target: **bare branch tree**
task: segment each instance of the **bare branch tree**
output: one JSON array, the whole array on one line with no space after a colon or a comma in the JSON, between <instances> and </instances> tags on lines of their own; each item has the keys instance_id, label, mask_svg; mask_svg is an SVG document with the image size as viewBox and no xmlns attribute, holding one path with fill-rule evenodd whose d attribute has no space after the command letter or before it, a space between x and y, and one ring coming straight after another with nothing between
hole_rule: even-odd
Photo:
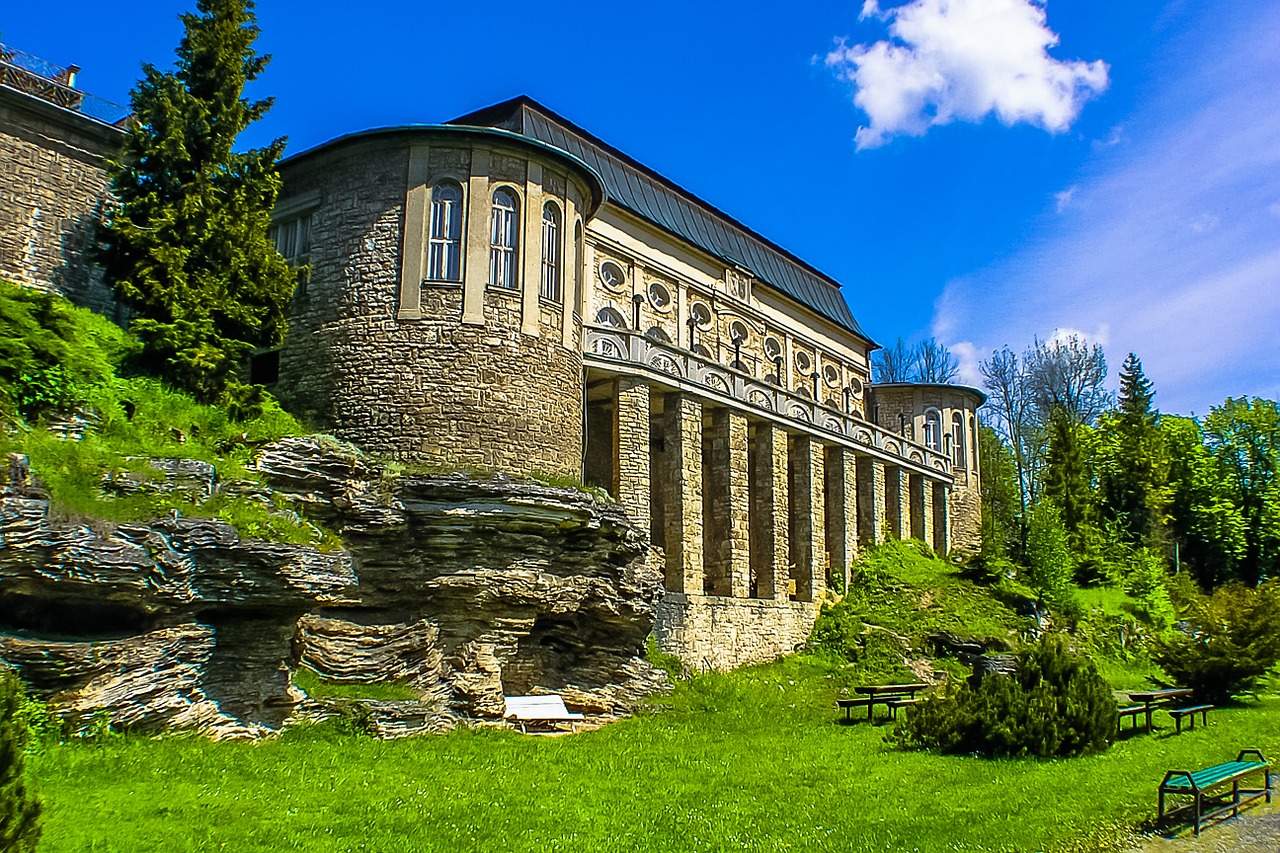
<instances>
[{"instance_id":1,"label":"bare branch tree","mask_svg":"<svg viewBox=\"0 0 1280 853\"><path fill-rule=\"evenodd\" d=\"M917 369L917 382L945 384L954 381L958 374L958 361L944 345L932 337L918 344L915 353Z\"/></svg>"},{"instance_id":2,"label":"bare branch tree","mask_svg":"<svg viewBox=\"0 0 1280 853\"><path fill-rule=\"evenodd\" d=\"M1097 344L1090 345L1075 334L1047 342L1036 339L1024 357L1024 368L1027 375L1036 418L1041 426L1046 426L1054 409L1060 409L1075 424L1091 424L1112 405L1112 394L1103 387L1107 376L1106 360L1102 347Z\"/></svg>"},{"instance_id":3,"label":"bare branch tree","mask_svg":"<svg viewBox=\"0 0 1280 853\"><path fill-rule=\"evenodd\" d=\"M1025 548L1027 507L1031 488L1031 462L1027 438L1035 432L1027 374L1016 353L1006 346L1001 350L994 352L991 358L980 363L980 370L989 394L988 405L989 421L995 433L1012 448L1019 483L1021 539Z\"/></svg>"},{"instance_id":4,"label":"bare branch tree","mask_svg":"<svg viewBox=\"0 0 1280 853\"><path fill-rule=\"evenodd\" d=\"M873 367L875 383L892 383L913 381L916 373L917 354L915 350L907 347L900 336L893 346L880 349L873 354Z\"/></svg>"}]
</instances>

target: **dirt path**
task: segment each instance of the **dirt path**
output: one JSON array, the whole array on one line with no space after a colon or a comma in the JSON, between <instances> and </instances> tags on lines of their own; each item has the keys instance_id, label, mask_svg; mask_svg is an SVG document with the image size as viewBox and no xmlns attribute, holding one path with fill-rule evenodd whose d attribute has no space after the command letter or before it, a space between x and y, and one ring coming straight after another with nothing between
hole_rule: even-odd
<instances>
[{"instance_id":1,"label":"dirt path","mask_svg":"<svg viewBox=\"0 0 1280 853\"><path fill-rule=\"evenodd\" d=\"M1189 829L1181 832L1175 838L1153 837L1130 849L1129 853L1277 853L1280 849L1280 799L1269 805L1259 804L1242 811L1239 817L1205 825L1198 838L1192 835Z\"/></svg>"}]
</instances>

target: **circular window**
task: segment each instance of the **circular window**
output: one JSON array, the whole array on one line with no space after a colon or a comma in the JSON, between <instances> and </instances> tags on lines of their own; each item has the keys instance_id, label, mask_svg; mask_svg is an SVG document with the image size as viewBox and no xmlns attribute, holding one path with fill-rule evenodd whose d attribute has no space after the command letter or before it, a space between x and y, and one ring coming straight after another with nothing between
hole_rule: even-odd
<instances>
[{"instance_id":1,"label":"circular window","mask_svg":"<svg viewBox=\"0 0 1280 853\"><path fill-rule=\"evenodd\" d=\"M828 363L823 367L823 377L828 385L834 386L839 384L841 376L840 368L836 364Z\"/></svg>"},{"instance_id":2,"label":"circular window","mask_svg":"<svg viewBox=\"0 0 1280 853\"><path fill-rule=\"evenodd\" d=\"M782 355L782 345L780 341L773 337L767 337L764 342L763 346L766 357L771 361L775 361Z\"/></svg>"},{"instance_id":3,"label":"circular window","mask_svg":"<svg viewBox=\"0 0 1280 853\"><path fill-rule=\"evenodd\" d=\"M813 362L811 357L804 351L797 351L794 356L795 365L799 372L803 374L807 374L811 372L813 368Z\"/></svg>"},{"instance_id":4,"label":"circular window","mask_svg":"<svg viewBox=\"0 0 1280 853\"><path fill-rule=\"evenodd\" d=\"M712 317L710 308L704 303L696 302L691 306L690 315L696 324L701 327L706 327L711 323Z\"/></svg>"},{"instance_id":5,"label":"circular window","mask_svg":"<svg viewBox=\"0 0 1280 853\"><path fill-rule=\"evenodd\" d=\"M863 393L864 387L862 382L857 376L852 376L850 379L849 387L851 391L855 396L859 396Z\"/></svg>"},{"instance_id":6,"label":"circular window","mask_svg":"<svg viewBox=\"0 0 1280 853\"><path fill-rule=\"evenodd\" d=\"M671 305L671 298L670 293L666 286L659 282L650 282L648 289L648 293L650 302L655 309L661 311L665 311L669 309Z\"/></svg>"},{"instance_id":7,"label":"circular window","mask_svg":"<svg viewBox=\"0 0 1280 853\"><path fill-rule=\"evenodd\" d=\"M626 283L626 276L621 266L615 262L606 260L600 264L599 271L599 275L600 279L605 286L615 290L621 288Z\"/></svg>"},{"instance_id":8,"label":"circular window","mask_svg":"<svg viewBox=\"0 0 1280 853\"><path fill-rule=\"evenodd\" d=\"M745 324L741 321L735 320L729 325L730 337L731 341L735 340L741 343L745 343L749 337L749 332Z\"/></svg>"}]
</instances>

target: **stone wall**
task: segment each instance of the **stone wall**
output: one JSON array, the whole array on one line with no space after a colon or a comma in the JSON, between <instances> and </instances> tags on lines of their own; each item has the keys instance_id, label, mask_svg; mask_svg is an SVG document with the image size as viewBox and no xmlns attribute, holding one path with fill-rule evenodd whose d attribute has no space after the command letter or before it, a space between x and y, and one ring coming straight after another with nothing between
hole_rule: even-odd
<instances>
[{"instance_id":1,"label":"stone wall","mask_svg":"<svg viewBox=\"0 0 1280 853\"><path fill-rule=\"evenodd\" d=\"M499 470L512 475L580 475L582 463L582 365L580 320L570 318L571 347L563 346L563 311L535 304L534 336L523 321L527 300L521 292L486 287L482 295L482 323L463 323L464 286L460 283L423 282L414 312L404 311L401 281L406 197L410 179L410 143L401 141L343 147L285 171L286 187L280 206L311 204L311 275L305 291L295 299L289 336L282 351L276 393L292 411L371 452L431 465ZM526 275L523 286L538 288Z\"/></svg>"},{"instance_id":2,"label":"stone wall","mask_svg":"<svg viewBox=\"0 0 1280 853\"><path fill-rule=\"evenodd\" d=\"M75 303L111 316L115 310L114 299L89 255L95 243L95 227L109 187L103 160L120 142L122 131L24 94L0 87L0 278L63 294Z\"/></svg>"},{"instance_id":3,"label":"stone wall","mask_svg":"<svg viewBox=\"0 0 1280 853\"><path fill-rule=\"evenodd\" d=\"M668 593L658 604L654 630L659 646L666 652L677 655L693 670L723 670L769 661L793 652L807 640L817 615L816 603L777 601Z\"/></svg>"}]
</instances>

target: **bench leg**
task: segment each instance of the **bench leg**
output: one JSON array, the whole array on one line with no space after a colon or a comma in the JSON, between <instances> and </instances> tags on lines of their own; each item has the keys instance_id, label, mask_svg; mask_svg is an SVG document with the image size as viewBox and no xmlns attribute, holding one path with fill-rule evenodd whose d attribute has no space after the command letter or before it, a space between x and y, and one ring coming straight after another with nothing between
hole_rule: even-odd
<instances>
[{"instance_id":1,"label":"bench leg","mask_svg":"<svg viewBox=\"0 0 1280 853\"><path fill-rule=\"evenodd\" d=\"M1234 781L1232 788L1232 803L1233 807L1232 814L1233 817L1238 817L1239 812L1240 796L1239 781Z\"/></svg>"},{"instance_id":2,"label":"bench leg","mask_svg":"<svg viewBox=\"0 0 1280 853\"><path fill-rule=\"evenodd\" d=\"M1200 822L1202 807L1202 796L1198 790L1194 795L1194 806L1193 821L1194 835L1198 837L1200 830Z\"/></svg>"}]
</instances>

